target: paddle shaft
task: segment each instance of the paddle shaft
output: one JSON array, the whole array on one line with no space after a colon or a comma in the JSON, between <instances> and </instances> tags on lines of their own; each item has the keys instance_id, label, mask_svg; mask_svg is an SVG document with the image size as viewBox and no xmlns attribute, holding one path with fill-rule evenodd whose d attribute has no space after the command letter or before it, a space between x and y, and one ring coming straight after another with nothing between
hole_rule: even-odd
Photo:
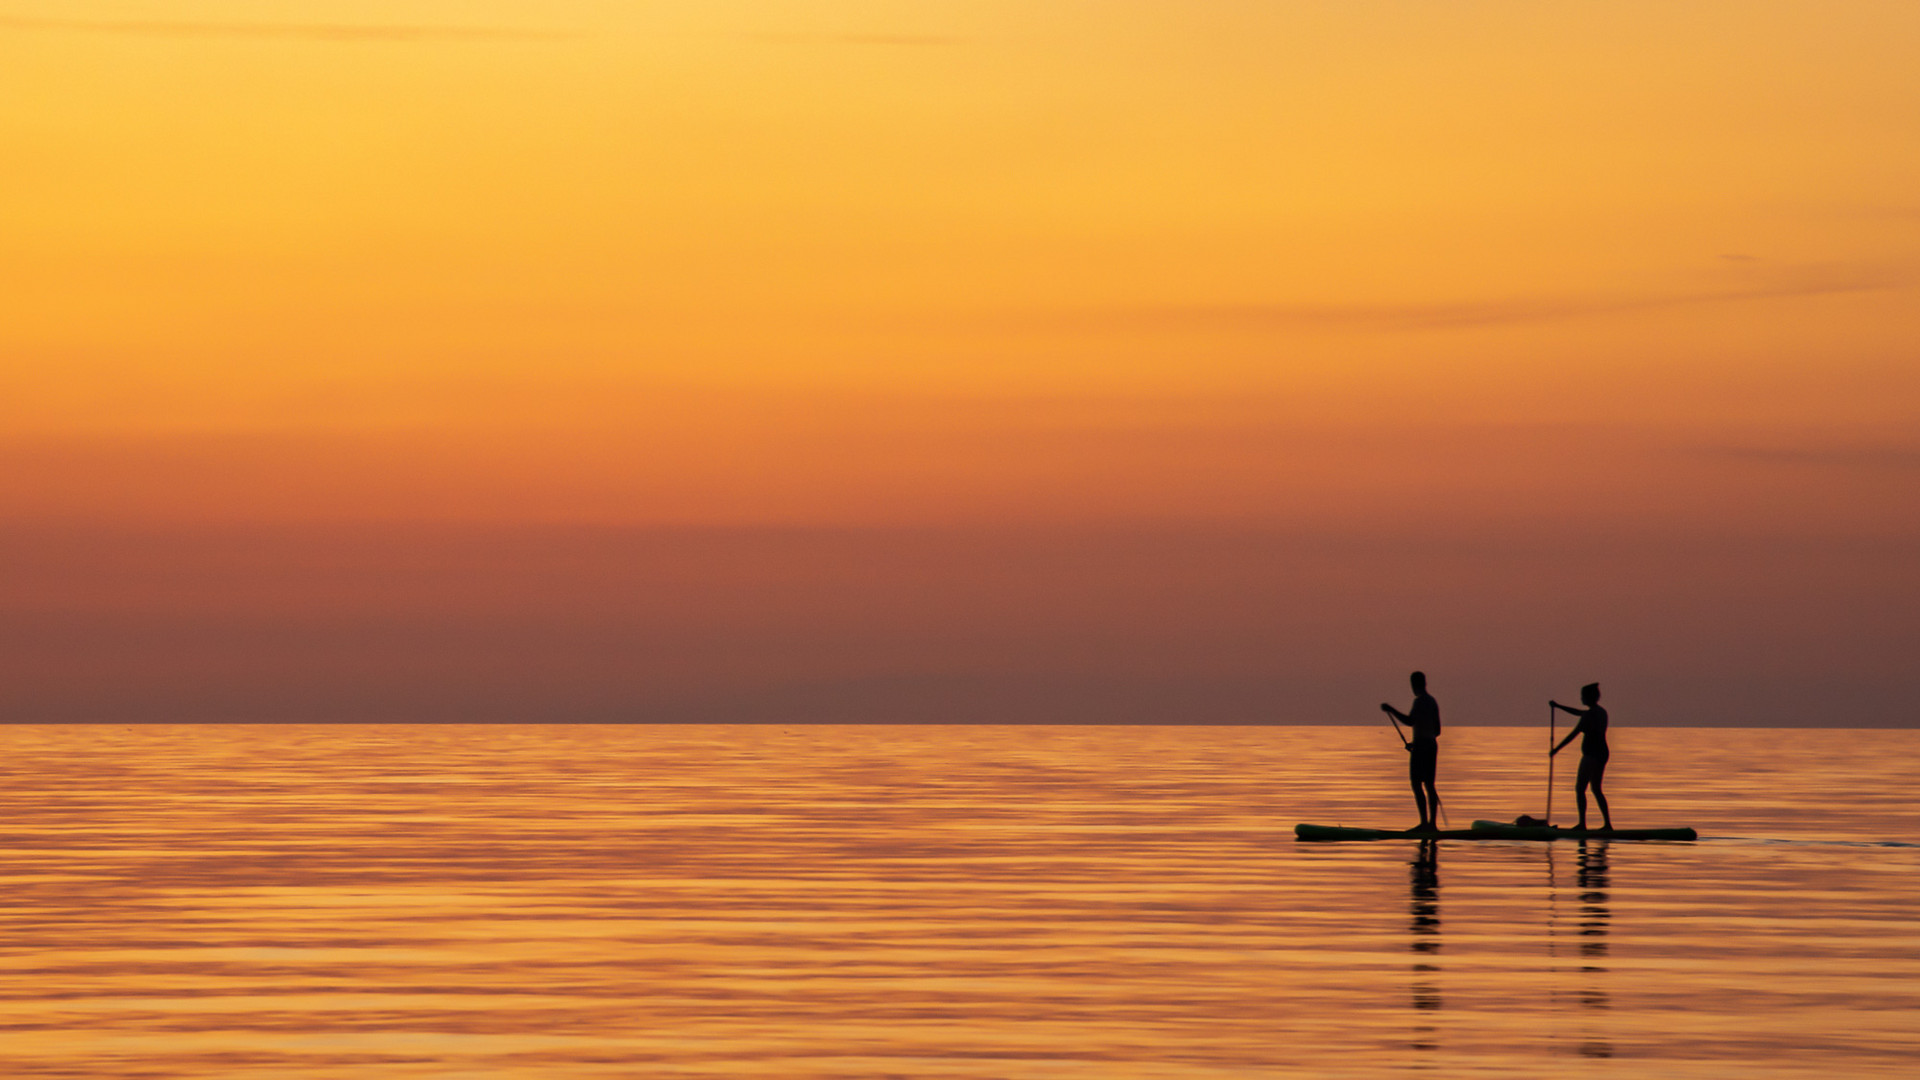
<instances>
[{"instance_id":1,"label":"paddle shaft","mask_svg":"<svg viewBox=\"0 0 1920 1080\"><path fill-rule=\"evenodd\" d=\"M1549 710L1550 718L1549 757L1549 768L1547 782L1547 803L1545 820L1551 825L1552 815L1551 811L1553 798L1554 760L1557 755L1553 753L1557 732L1557 710L1550 704Z\"/></svg>"}]
</instances>

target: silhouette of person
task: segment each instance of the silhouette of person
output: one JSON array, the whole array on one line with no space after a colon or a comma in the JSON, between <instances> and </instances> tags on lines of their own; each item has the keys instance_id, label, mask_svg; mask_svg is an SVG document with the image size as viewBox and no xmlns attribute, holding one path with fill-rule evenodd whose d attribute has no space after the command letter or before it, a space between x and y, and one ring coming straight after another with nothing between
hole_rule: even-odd
<instances>
[{"instance_id":1,"label":"silhouette of person","mask_svg":"<svg viewBox=\"0 0 1920 1080\"><path fill-rule=\"evenodd\" d=\"M1410 710L1404 714L1386 702L1381 705L1382 710L1408 726L1412 732L1412 739L1405 744L1410 755L1409 776L1420 818L1415 830L1434 830L1440 802L1435 785L1437 766L1437 739L1441 731L1441 722L1437 702L1426 690L1426 677L1423 672L1414 671L1409 678L1415 697Z\"/></svg>"},{"instance_id":2,"label":"silhouette of person","mask_svg":"<svg viewBox=\"0 0 1920 1080\"><path fill-rule=\"evenodd\" d=\"M1577 708L1550 701L1550 708L1564 711L1579 718L1574 728L1550 753L1555 755L1577 736L1583 736L1581 757L1576 780L1576 799L1579 817L1578 828L1587 829L1587 792L1590 786L1603 818L1603 828L1610 832L1612 828L1608 803L1603 791L1604 774L1610 755L1607 739L1608 713L1599 704L1600 690L1598 682L1582 687L1581 696L1585 708Z\"/></svg>"}]
</instances>

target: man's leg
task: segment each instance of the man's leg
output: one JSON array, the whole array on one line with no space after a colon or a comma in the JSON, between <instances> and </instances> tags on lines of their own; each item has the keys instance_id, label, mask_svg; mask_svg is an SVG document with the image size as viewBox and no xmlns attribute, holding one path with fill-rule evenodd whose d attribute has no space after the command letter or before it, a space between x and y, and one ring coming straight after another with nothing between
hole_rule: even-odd
<instances>
[{"instance_id":1,"label":"man's leg","mask_svg":"<svg viewBox=\"0 0 1920 1080\"><path fill-rule=\"evenodd\" d=\"M1426 793L1423 783L1417 779L1411 784L1419 815L1419 827L1427 827L1430 823L1428 804Z\"/></svg>"}]
</instances>

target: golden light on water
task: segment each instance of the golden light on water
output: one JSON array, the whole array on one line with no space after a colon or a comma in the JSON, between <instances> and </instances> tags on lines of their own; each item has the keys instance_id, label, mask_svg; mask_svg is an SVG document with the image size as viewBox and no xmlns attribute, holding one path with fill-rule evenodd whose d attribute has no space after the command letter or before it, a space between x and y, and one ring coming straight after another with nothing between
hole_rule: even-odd
<instances>
[{"instance_id":1,"label":"golden light on water","mask_svg":"<svg viewBox=\"0 0 1920 1080\"><path fill-rule=\"evenodd\" d=\"M1259 1076L1278 1070L1375 1078L1419 1068L1713 1077L1722 1074L1900 1076L1915 1052L1914 847L1859 844L1904 835L1914 771L1894 732L1779 733L1766 740L1788 773L1705 731L1617 731L1613 807L1621 825L1694 822L1699 844L1296 844L1293 820L1390 823L1408 815L1399 749L1385 729L1285 728L250 725L6 727L8 830L0 861L10 900L0 921L0 1050L16 1075L492 1077L715 1076ZM1539 732L1470 728L1447 733L1441 783L1455 819L1540 809Z\"/></svg>"}]
</instances>

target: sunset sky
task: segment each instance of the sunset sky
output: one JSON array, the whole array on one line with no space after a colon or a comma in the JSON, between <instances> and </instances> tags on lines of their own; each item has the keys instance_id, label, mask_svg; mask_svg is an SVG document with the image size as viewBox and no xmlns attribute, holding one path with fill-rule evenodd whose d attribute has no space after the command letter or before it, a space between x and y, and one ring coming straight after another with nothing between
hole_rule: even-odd
<instances>
[{"instance_id":1,"label":"sunset sky","mask_svg":"<svg viewBox=\"0 0 1920 1080\"><path fill-rule=\"evenodd\" d=\"M1420 666L1455 723L1538 723L1546 700L1600 679L1619 723L1913 723L1920 636L1920 6L1909 0L1551 3L1381 0L703 0L0 0L0 715L8 719L527 719L1371 721Z\"/></svg>"}]
</instances>

